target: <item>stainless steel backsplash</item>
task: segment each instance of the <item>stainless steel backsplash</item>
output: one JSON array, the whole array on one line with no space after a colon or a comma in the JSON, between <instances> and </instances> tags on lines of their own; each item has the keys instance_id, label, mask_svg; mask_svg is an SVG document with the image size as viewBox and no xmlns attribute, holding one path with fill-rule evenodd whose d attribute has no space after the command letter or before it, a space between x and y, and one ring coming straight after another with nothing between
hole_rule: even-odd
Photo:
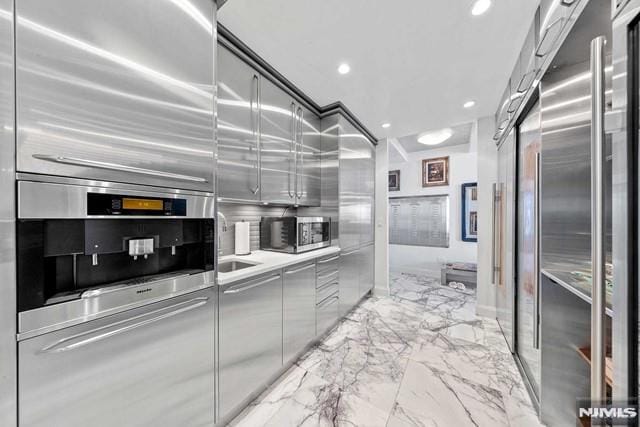
<instances>
[{"instance_id":1,"label":"stainless steel backsplash","mask_svg":"<svg viewBox=\"0 0 640 427\"><path fill-rule=\"evenodd\" d=\"M239 204L219 203L218 210L226 217L227 225L227 232L222 232L223 226L222 220L218 220L218 231L221 237L220 244L222 251L222 255L229 255L234 254L235 248L235 222L246 221L250 223L250 247L251 251L259 250L260 246L260 221L262 216L284 216L296 216L296 208L291 207L285 210L285 207L277 207Z\"/></svg>"}]
</instances>

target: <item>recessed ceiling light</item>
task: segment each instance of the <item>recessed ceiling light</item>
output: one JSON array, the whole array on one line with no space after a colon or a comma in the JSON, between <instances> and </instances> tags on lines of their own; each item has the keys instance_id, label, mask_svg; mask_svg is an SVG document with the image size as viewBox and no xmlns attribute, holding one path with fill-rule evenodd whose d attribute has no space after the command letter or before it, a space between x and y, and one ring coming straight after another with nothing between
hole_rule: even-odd
<instances>
[{"instance_id":1,"label":"recessed ceiling light","mask_svg":"<svg viewBox=\"0 0 640 427\"><path fill-rule=\"evenodd\" d=\"M472 8L472 15L477 16L484 14L490 8L492 3L491 0L476 0Z\"/></svg>"},{"instance_id":2,"label":"recessed ceiling light","mask_svg":"<svg viewBox=\"0 0 640 427\"><path fill-rule=\"evenodd\" d=\"M468 101L463 104L464 109L465 108L470 108L474 106L475 106L475 101L471 100Z\"/></svg>"},{"instance_id":3,"label":"recessed ceiling light","mask_svg":"<svg viewBox=\"0 0 640 427\"><path fill-rule=\"evenodd\" d=\"M453 134L453 130L449 128L445 128L440 130L436 131L429 132L421 134L418 138L418 142L427 145L436 145L440 144L450 138Z\"/></svg>"},{"instance_id":4,"label":"recessed ceiling light","mask_svg":"<svg viewBox=\"0 0 640 427\"><path fill-rule=\"evenodd\" d=\"M390 128L391 124L389 123L383 123L382 126L382 128L386 128L384 129Z\"/></svg>"},{"instance_id":5,"label":"recessed ceiling light","mask_svg":"<svg viewBox=\"0 0 640 427\"><path fill-rule=\"evenodd\" d=\"M350 67L348 64L344 63L343 63L339 65L338 70L339 73L344 75L350 72Z\"/></svg>"}]
</instances>

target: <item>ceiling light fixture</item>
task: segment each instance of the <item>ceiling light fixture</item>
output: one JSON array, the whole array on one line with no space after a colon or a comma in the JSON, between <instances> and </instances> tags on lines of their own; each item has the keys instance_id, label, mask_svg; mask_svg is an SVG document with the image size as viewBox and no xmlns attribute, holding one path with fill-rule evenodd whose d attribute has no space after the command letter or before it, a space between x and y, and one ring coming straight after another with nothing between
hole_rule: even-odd
<instances>
[{"instance_id":1,"label":"ceiling light fixture","mask_svg":"<svg viewBox=\"0 0 640 427\"><path fill-rule=\"evenodd\" d=\"M488 11L492 4L491 0L476 0L474 4L473 3L472 12L471 10L472 15L477 16L481 15Z\"/></svg>"},{"instance_id":2,"label":"ceiling light fixture","mask_svg":"<svg viewBox=\"0 0 640 427\"><path fill-rule=\"evenodd\" d=\"M343 75L349 73L350 71L350 67L348 64L344 63L341 63L338 68L338 72Z\"/></svg>"},{"instance_id":3,"label":"ceiling light fixture","mask_svg":"<svg viewBox=\"0 0 640 427\"><path fill-rule=\"evenodd\" d=\"M418 142L422 144L429 145L437 145L442 143L450 138L453 134L452 128L445 128L440 130L436 131L429 132L421 134L418 138Z\"/></svg>"},{"instance_id":4,"label":"ceiling light fixture","mask_svg":"<svg viewBox=\"0 0 640 427\"><path fill-rule=\"evenodd\" d=\"M391 124L389 123L383 123L382 126L382 128L386 128L384 129L390 128Z\"/></svg>"},{"instance_id":5,"label":"ceiling light fixture","mask_svg":"<svg viewBox=\"0 0 640 427\"><path fill-rule=\"evenodd\" d=\"M467 109L472 107L475 106L475 101L471 100L468 101L463 104L464 109L465 108L467 108Z\"/></svg>"}]
</instances>

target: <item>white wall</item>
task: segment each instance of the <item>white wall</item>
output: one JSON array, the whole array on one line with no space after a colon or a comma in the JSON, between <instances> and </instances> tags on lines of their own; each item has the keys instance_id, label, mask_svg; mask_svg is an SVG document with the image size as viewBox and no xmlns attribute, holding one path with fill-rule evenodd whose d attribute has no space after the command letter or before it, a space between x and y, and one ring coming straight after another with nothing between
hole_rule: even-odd
<instances>
[{"instance_id":1,"label":"white wall","mask_svg":"<svg viewBox=\"0 0 640 427\"><path fill-rule=\"evenodd\" d=\"M496 290L492 280L492 267L491 263L493 238L492 231L493 226L492 221L493 199L492 186L497 180L497 149L492 138L495 130L495 121L493 116L478 119L477 133L478 139L478 206L479 211L478 236L478 262L477 311L480 316L495 317Z\"/></svg>"},{"instance_id":2,"label":"white wall","mask_svg":"<svg viewBox=\"0 0 640 427\"><path fill-rule=\"evenodd\" d=\"M389 295L389 277L388 212L387 204L388 192L388 175L389 145L387 139L379 140L376 149L375 201L375 285L374 292L378 295Z\"/></svg>"},{"instance_id":3,"label":"white wall","mask_svg":"<svg viewBox=\"0 0 640 427\"><path fill-rule=\"evenodd\" d=\"M390 270L406 272L439 272L441 262L448 261L477 262L477 244L473 242L463 242L461 238L461 187L462 183L476 182L478 164L475 126L472 139L469 144L408 153L409 161L389 164L388 170L400 170L400 191L389 192L389 197L446 194L450 195L450 248L442 248L415 246L389 245ZM449 186L422 188L422 159L449 156Z\"/></svg>"}]
</instances>

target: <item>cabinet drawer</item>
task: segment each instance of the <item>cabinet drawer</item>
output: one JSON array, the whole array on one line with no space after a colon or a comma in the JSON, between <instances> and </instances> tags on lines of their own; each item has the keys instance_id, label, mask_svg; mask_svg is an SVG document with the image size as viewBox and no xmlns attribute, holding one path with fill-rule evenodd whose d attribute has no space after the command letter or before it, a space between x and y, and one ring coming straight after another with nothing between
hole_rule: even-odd
<instances>
[{"instance_id":1,"label":"cabinet drawer","mask_svg":"<svg viewBox=\"0 0 640 427\"><path fill-rule=\"evenodd\" d=\"M328 282L337 281L339 275L339 271L337 268L334 270L328 270L324 272L316 274L316 287L318 288L328 283Z\"/></svg>"},{"instance_id":2,"label":"cabinet drawer","mask_svg":"<svg viewBox=\"0 0 640 427\"><path fill-rule=\"evenodd\" d=\"M337 293L318 303L316 310L316 335L320 335L324 333L332 326L333 326L338 319L339 313L339 297Z\"/></svg>"},{"instance_id":3,"label":"cabinet drawer","mask_svg":"<svg viewBox=\"0 0 640 427\"><path fill-rule=\"evenodd\" d=\"M340 254L335 254L333 255L318 259L317 264L317 272L318 276L323 275L331 271L337 271L339 267L339 262Z\"/></svg>"},{"instance_id":4,"label":"cabinet drawer","mask_svg":"<svg viewBox=\"0 0 640 427\"><path fill-rule=\"evenodd\" d=\"M316 301L319 305L323 301L330 296L334 294L338 294L339 288L339 284L337 279L332 282L330 282L318 287L316 290Z\"/></svg>"}]
</instances>

